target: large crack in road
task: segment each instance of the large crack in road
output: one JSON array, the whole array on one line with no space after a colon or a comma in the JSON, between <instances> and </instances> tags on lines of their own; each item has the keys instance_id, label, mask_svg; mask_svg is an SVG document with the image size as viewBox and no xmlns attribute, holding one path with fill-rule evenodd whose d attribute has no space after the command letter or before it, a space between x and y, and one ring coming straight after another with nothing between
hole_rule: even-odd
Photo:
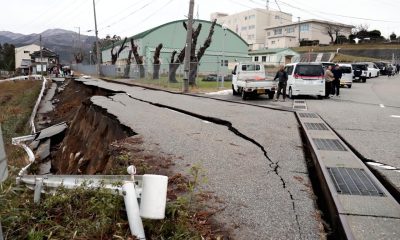
<instances>
[{"instance_id":1,"label":"large crack in road","mask_svg":"<svg viewBox=\"0 0 400 240\"><path fill-rule=\"evenodd\" d=\"M264 157L268 160L269 164L268 165L275 174L280 180L282 184L283 189L286 190L290 198L292 204L292 208L294 213L297 226L299 231L300 239L302 239L302 235L301 226L299 220L299 216L296 209L296 205L295 200L292 193L287 187L286 182L279 172L280 164L279 166L279 161L274 161L269 157L268 153L263 145L258 142L254 139L244 134L234 127L232 123L226 120L208 116L201 115L196 113L181 109L166 105L152 102L137 98L133 97L130 93L124 93L132 99L152 105L157 107L171 110L193 117L206 121L219 125L225 126L230 131L239 137L253 144L259 148L263 153Z\"/></svg>"}]
</instances>

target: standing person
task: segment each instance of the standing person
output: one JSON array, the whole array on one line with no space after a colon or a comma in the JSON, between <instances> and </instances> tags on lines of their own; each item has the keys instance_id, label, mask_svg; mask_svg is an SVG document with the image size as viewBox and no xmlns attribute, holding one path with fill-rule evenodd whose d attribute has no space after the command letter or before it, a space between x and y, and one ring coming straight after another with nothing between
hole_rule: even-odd
<instances>
[{"instance_id":1,"label":"standing person","mask_svg":"<svg viewBox=\"0 0 400 240\"><path fill-rule=\"evenodd\" d=\"M388 77L392 76L393 69L390 63L387 68L387 73Z\"/></svg>"},{"instance_id":2,"label":"standing person","mask_svg":"<svg viewBox=\"0 0 400 240\"><path fill-rule=\"evenodd\" d=\"M334 74L332 72L332 66L328 66L327 70L325 72L325 98L329 98L330 93L331 95L332 87L332 82L334 79Z\"/></svg>"},{"instance_id":3,"label":"standing person","mask_svg":"<svg viewBox=\"0 0 400 240\"><path fill-rule=\"evenodd\" d=\"M335 95L336 93L336 97L339 97L340 89L340 80L342 76L342 72L339 66L340 65L335 65L334 70L333 68L332 72L334 76L334 80L332 82L332 94Z\"/></svg>"},{"instance_id":4,"label":"standing person","mask_svg":"<svg viewBox=\"0 0 400 240\"><path fill-rule=\"evenodd\" d=\"M283 94L283 100L281 101L285 101L286 97L286 88L288 77L288 75L284 68L284 66L281 66L274 79L274 82L277 78L279 80L278 85L277 95L274 101L278 101L279 97L281 93L281 91L283 91L282 96Z\"/></svg>"}]
</instances>

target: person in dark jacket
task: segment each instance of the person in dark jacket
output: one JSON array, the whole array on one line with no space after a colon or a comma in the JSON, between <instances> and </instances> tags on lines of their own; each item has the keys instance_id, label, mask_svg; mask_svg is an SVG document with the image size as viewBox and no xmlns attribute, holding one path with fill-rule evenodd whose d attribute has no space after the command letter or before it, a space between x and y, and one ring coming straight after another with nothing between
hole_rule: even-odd
<instances>
[{"instance_id":1,"label":"person in dark jacket","mask_svg":"<svg viewBox=\"0 0 400 240\"><path fill-rule=\"evenodd\" d=\"M337 97L339 97L340 91L340 80L342 77L342 72L339 66L340 65L336 65L332 71L333 75L334 75L334 79L332 83L332 94L335 95L335 93Z\"/></svg>"},{"instance_id":2,"label":"person in dark jacket","mask_svg":"<svg viewBox=\"0 0 400 240\"><path fill-rule=\"evenodd\" d=\"M285 101L286 97L286 87L288 79L288 75L284 68L284 66L281 66L274 79L274 81L278 79L279 80L278 84L278 88L276 97L274 100L274 101L278 101L280 95L282 90L283 100L281 101Z\"/></svg>"}]
</instances>

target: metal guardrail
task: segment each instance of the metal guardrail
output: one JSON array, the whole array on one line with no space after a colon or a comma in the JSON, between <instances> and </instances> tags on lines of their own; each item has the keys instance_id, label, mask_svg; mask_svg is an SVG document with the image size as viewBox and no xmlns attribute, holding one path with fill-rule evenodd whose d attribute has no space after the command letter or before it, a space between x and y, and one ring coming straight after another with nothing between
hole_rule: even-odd
<instances>
[{"instance_id":1,"label":"metal guardrail","mask_svg":"<svg viewBox=\"0 0 400 240\"><path fill-rule=\"evenodd\" d=\"M42 98L43 98L45 88L47 79L44 77L43 76L43 81L41 91L35 105L31 115L30 118L30 123L31 129L32 131L30 132L34 133L36 132L35 123L34 125L34 120L38 110L38 108Z\"/></svg>"},{"instance_id":2,"label":"metal guardrail","mask_svg":"<svg viewBox=\"0 0 400 240\"><path fill-rule=\"evenodd\" d=\"M40 204L41 193L55 193L60 186L69 189L73 189L82 186L93 189L100 188L110 189L112 193L123 196L129 224L132 235L139 239L145 239L145 235L141 217L152 219L163 219L165 215L166 199L167 191L168 177L157 175L148 175L140 176L136 175L136 170L134 166L129 166L127 170L129 175L26 175L26 172L35 159L33 152L24 142L34 140L37 134L12 138L12 143L23 148L28 153L30 164L21 169L16 179L17 184L23 184L34 191L34 202ZM142 198L140 207L137 199Z\"/></svg>"}]
</instances>

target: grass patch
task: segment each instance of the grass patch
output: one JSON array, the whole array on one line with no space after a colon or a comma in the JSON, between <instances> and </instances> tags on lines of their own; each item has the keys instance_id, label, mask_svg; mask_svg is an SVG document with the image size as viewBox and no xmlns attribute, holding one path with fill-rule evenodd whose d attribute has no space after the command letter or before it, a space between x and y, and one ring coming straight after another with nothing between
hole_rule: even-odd
<instances>
[{"instance_id":1,"label":"grass patch","mask_svg":"<svg viewBox=\"0 0 400 240\"><path fill-rule=\"evenodd\" d=\"M300 53L309 52L312 48L314 52L336 52L337 49L340 48L344 50L353 50L374 49L399 49L400 45L396 44L342 44L344 45L339 45L319 46L309 46L290 48L293 50Z\"/></svg>"},{"instance_id":2,"label":"grass patch","mask_svg":"<svg viewBox=\"0 0 400 240\"><path fill-rule=\"evenodd\" d=\"M5 148L10 164L14 166L21 167L26 163L20 160L24 153L20 148L12 145L10 140L14 137L25 135L30 133L29 120L31 113L41 89L42 81L32 80L27 80L25 81L16 81L0 83L0 122L2 129Z\"/></svg>"},{"instance_id":3,"label":"grass patch","mask_svg":"<svg viewBox=\"0 0 400 240\"><path fill-rule=\"evenodd\" d=\"M127 81L130 83L138 84L146 86L165 89L175 91L182 91L183 87L183 79L177 77L177 83L170 83L167 76L161 76L160 79L152 79L144 78L146 79L128 80L122 80L114 79L117 81ZM214 81L203 81L202 76L196 79L196 86L190 86L190 92L209 92L221 90L222 83ZM224 81L223 88L226 89L231 89L231 81Z\"/></svg>"},{"instance_id":4,"label":"grass patch","mask_svg":"<svg viewBox=\"0 0 400 240\"><path fill-rule=\"evenodd\" d=\"M379 59L372 58L366 57L361 57L348 55L342 54L336 54L332 61L335 62L368 62L372 62L379 61Z\"/></svg>"}]
</instances>

